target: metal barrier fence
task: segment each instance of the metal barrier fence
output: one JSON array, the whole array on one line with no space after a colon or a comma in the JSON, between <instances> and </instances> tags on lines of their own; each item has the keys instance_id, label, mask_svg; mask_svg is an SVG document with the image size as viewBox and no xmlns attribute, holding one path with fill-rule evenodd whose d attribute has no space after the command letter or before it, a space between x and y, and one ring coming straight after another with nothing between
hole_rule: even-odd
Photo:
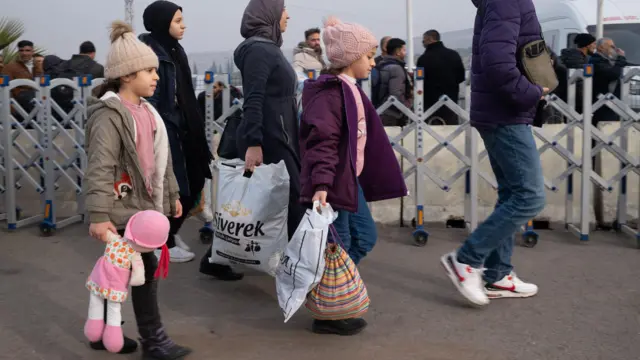
<instances>
[{"instance_id":1,"label":"metal barrier fence","mask_svg":"<svg viewBox=\"0 0 640 360\"><path fill-rule=\"evenodd\" d=\"M0 220L5 220L10 230L37 223L45 236L55 230L84 219L82 180L87 159L84 149L84 124L87 114L86 102L93 88L103 81L84 77L72 80L40 78L35 81L25 80L8 81L8 77L0 77L0 129L2 133L0 172L0 191L4 196L4 213L0 214ZM628 177L631 172L640 175L640 160L628 151L630 129L640 130L640 115L628 106L630 79L640 73L637 69L626 71L622 79L622 94L620 100L610 94L602 95L592 104L592 69L589 65L583 70L570 72L567 104L553 95L547 97L548 103L568 121L562 130L552 137L535 127L532 132L543 144L539 149L540 155L551 150L566 160L567 169L553 178L544 177L547 190L556 191L566 185L565 227L584 241L589 239L589 224L592 184L600 191L612 191L618 188L618 205L615 225L617 229L636 238L640 246L640 232L627 223L628 201L627 197ZM427 244L429 234L425 226L425 214L427 180L443 191L450 191L454 183L464 177L464 223L469 232L478 226L478 187L480 177L494 188L498 186L492 176L482 171L479 164L488 157L486 151L478 152L478 133L470 125L469 112L470 102L466 100L464 108L445 96L427 110L423 108L423 70L419 68L414 70L414 108L409 108L392 96L378 110L379 115L393 107L404 114L409 121L397 135L390 136L391 144L402 160L411 164L404 172L405 179L415 182L415 191L411 193L415 204L415 230L413 234L416 245L423 246ZM216 147L216 135L222 132L229 116L242 107L241 99L231 104L229 86L225 87L222 94L222 115L214 120L213 82L219 81L228 86L229 75L207 72L204 77L206 95L205 102L206 136L214 151ZM20 220L17 193L26 183L40 196L42 212ZM461 119L461 124L445 137L426 122L437 111L446 106ZM592 125L592 113L603 107L611 108L621 118L620 128L608 136ZM611 177L602 177L591 169L591 157L604 150L614 155L620 163L620 170ZM463 165L446 179L426 163L442 150L448 151ZM55 194L62 184L75 193L77 208L74 215L58 220ZM62 85L73 90L73 108L66 113L51 97L51 90ZM19 87L26 87L36 92L32 111L26 112L11 96L11 91ZM574 177L576 171L587 176L581 176L580 208L579 221L575 223L573 211L574 193ZM582 114L574 111L577 81L582 81L584 106ZM537 241L537 236L529 223L523 234L524 244L533 247ZM576 128L582 129L582 148L579 154L574 145ZM402 144L413 133L415 148L409 149ZM424 148L427 135L436 141L436 146L430 149ZM464 148L453 146L453 140L464 135ZM366 94L371 92L368 78L360 82ZM215 179L206 188L215 195ZM470 87L467 80L465 98L470 99ZM64 150L60 143L71 144L72 151ZM208 231L205 223L202 233L206 236ZM564 147L560 140L565 136L567 140ZM592 139L597 143L592 149Z\"/></svg>"}]
</instances>

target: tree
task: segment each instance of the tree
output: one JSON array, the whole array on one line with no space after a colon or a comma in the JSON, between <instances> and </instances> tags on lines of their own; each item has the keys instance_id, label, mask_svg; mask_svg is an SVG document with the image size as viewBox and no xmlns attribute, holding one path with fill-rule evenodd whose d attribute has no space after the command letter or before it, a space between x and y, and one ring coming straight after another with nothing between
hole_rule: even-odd
<instances>
[{"instance_id":1,"label":"tree","mask_svg":"<svg viewBox=\"0 0 640 360\"><path fill-rule=\"evenodd\" d=\"M0 51L4 59L4 63L11 63L18 55L18 51L12 44L20 38L24 34L25 30L24 24L20 20L3 17L0 20ZM34 49L36 53L44 55L45 50L37 47Z\"/></svg>"}]
</instances>

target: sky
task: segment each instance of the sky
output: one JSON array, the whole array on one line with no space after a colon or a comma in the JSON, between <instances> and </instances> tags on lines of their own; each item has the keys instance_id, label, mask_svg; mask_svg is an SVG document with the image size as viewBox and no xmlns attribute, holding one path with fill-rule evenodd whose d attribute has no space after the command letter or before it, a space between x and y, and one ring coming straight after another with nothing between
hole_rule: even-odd
<instances>
[{"instance_id":1,"label":"sky","mask_svg":"<svg viewBox=\"0 0 640 360\"><path fill-rule=\"evenodd\" d=\"M79 44L87 40L93 41L97 48L97 60L104 60L108 45L108 27L111 21L124 18L124 0L0 0L3 11L0 16L20 19L25 24L26 32L23 37L46 49L48 54L55 54L65 59L78 51ZM290 15L289 26L284 36L284 48L292 48L304 38L304 30L322 25L323 16L332 15L340 17L343 21L360 23L370 29L378 37L385 35L407 38L405 0L284 0ZM183 8L186 27L185 37L181 43L188 53L233 50L242 40L239 33L241 16L249 0L175 0ZM441 32L471 28L475 9L470 0L414 0L413 18L414 22L414 37L433 27ZM135 21L134 28L137 33L144 32L142 17L144 8L154 0L134 0ZM423 51L421 44L416 44L416 54Z\"/></svg>"}]
</instances>

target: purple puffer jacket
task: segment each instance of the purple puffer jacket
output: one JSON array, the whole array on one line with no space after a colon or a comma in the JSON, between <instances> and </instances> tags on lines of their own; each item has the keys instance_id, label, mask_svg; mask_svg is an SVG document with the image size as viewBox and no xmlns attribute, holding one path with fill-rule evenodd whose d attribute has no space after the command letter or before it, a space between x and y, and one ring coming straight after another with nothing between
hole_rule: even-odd
<instances>
[{"instance_id":1,"label":"purple puffer jacket","mask_svg":"<svg viewBox=\"0 0 640 360\"><path fill-rule=\"evenodd\" d=\"M520 124L529 124L533 121L537 105L542 95L542 88L528 81L524 75L517 68L516 51L529 42L541 39L541 30L532 0L471 0L476 7L483 1L484 11L479 11L475 20L472 53L471 80L471 111L470 116L472 125L478 127L494 127L499 125Z\"/></svg>"},{"instance_id":2,"label":"purple puffer jacket","mask_svg":"<svg viewBox=\"0 0 640 360\"><path fill-rule=\"evenodd\" d=\"M301 183L301 202L309 205L316 190L323 189L329 191L327 200L333 208L356 212L358 208L358 197L357 186L358 181L368 202L377 201L407 196L407 190L400 167L381 121L374 107L359 87L364 104L367 123L367 137L364 168L360 176L356 177L355 155L357 150L357 109L354 96L348 86L335 76L323 75L316 80L306 80L302 96L303 112L300 125Z\"/></svg>"}]
</instances>

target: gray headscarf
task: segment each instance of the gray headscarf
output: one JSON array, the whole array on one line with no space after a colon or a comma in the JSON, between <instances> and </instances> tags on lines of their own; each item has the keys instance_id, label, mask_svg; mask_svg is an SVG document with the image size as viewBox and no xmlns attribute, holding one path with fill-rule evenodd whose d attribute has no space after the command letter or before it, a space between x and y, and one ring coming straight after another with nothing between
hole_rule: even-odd
<instances>
[{"instance_id":1,"label":"gray headscarf","mask_svg":"<svg viewBox=\"0 0 640 360\"><path fill-rule=\"evenodd\" d=\"M280 20L285 7L284 0L250 0L244 12L240 31L242 36L246 39L255 36L262 37L273 41L279 46L283 44L282 33L280 27Z\"/></svg>"}]
</instances>

